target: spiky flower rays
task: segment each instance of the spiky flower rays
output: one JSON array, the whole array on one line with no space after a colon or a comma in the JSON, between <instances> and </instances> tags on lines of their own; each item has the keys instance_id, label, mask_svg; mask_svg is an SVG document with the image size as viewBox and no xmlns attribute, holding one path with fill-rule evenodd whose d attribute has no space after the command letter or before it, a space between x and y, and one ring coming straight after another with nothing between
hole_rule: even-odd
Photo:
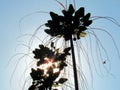
<instances>
[{"instance_id":1,"label":"spiky flower rays","mask_svg":"<svg viewBox=\"0 0 120 90\"><path fill-rule=\"evenodd\" d=\"M63 50L64 51L60 53L59 51L54 49L55 48L51 49L48 49L50 48L43 46L45 45L41 45L40 44L39 49L35 49L33 52L35 56L33 57L38 60L37 63L37 68L36 70L32 68L32 72L30 74L33 80L33 82L30 88L28 89L31 90L36 90L36 89L40 90L44 90L48 89L51 90L53 85L57 85L62 84L66 81L67 81L67 78L63 78L59 77L60 76L60 74L61 70L65 69L63 68L67 66L66 60L66 56L71 54L69 53L70 49L71 48L66 48ZM60 78L58 79L60 80L55 81L58 77Z\"/></svg>"},{"instance_id":2,"label":"spiky flower rays","mask_svg":"<svg viewBox=\"0 0 120 90\"><path fill-rule=\"evenodd\" d=\"M45 32L53 37L55 36L64 37L65 41L70 40L72 34L74 36L74 40L79 39L80 39L80 34L81 36L83 32L85 35L85 32L84 32L87 28L92 22L93 21L88 19L90 19L90 13L89 13L85 15L84 13L84 9L83 7L79 8L76 12L74 9L72 5L73 4L70 4L69 8L66 12L66 10L63 10L62 12L64 16L59 15L53 12L50 12L50 17L51 15L52 20L48 20L48 23L44 24L48 27L50 28L48 29L46 29Z\"/></svg>"}]
</instances>

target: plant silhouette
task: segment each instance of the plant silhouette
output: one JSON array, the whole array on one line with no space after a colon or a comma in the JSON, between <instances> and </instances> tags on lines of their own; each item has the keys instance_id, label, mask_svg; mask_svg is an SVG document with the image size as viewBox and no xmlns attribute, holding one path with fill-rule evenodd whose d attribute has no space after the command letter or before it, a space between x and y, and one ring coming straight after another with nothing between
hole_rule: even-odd
<instances>
[{"instance_id":1,"label":"plant silhouette","mask_svg":"<svg viewBox=\"0 0 120 90\"><path fill-rule=\"evenodd\" d=\"M83 33L92 22L93 21L88 19L90 19L90 13L88 13L85 15L84 7L79 8L76 12L72 4L70 4L69 8L66 12L66 10L63 10L62 12L64 16L59 15L53 12L50 12L50 17L51 15L52 20L48 20L48 23L44 24L48 27L50 28L48 29L46 29L45 32L50 35L53 36L55 36L64 37L65 41L70 40L71 35L75 36L74 37L74 40L79 39L80 39L80 34Z\"/></svg>"},{"instance_id":2,"label":"plant silhouette","mask_svg":"<svg viewBox=\"0 0 120 90\"><path fill-rule=\"evenodd\" d=\"M85 13L85 8L81 7L76 10L75 6L75 2L74 4L69 4L69 6L66 5L66 7L60 2L56 0L64 9L61 11L63 15L60 15L52 11L46 14L51 18L47 20L45 24L43 24L37 28L34 34L27 35L31 37L29 41L28 46L24 45L28 48L28 52L32 52L32 57L33 63L35 60L35 66L34 64L33 68L31 64L30 73L30 80L28 80L28 82L30 81L29 85L26 84L27 80L25 82L23 89L34 90L59 90L59 88L63 90L89 90L88 87L87 80L83 67L88 68L91 80L90 83L94 84L93 83L93 73L91 72L96 72L100 77L104 76L104 71L108 72L106 73L112 75L110 72L111 65L110 64L110 59L107 53L108 53L106 49L102 43L96 32L101 31L108 35L112 41L115 49L116 49L118 55L119 57L119 51L114 40L112 36L107 30L100 28L95 28L91 27L95 20L104 19L110 21L115 24L119 26L119 23L116 22L116 20L110 17L91 16L91 13ZM37 38L37 35L38 31L42 28L40 27L45 27L43 30L45 34L49 35L48 36L41 40L39 38L41 38L41 31L40 34ZM31 49L32 44L34 43L34 39L38 39L39 39L40 42L37 46L39 45L39 47L34 49ZM92 70L93 68L91 67L94 67L94 71ZM83 63L86 62L87 64ZM29 56L27 53L26 56L28 55ZM99 70L100 72L97 71Z\"/></svg>"},{"instance_id":3,"label":"plant silhouette","mask_svg":"<svg viewBox=\"0 0 120 90\"><path fill-rule=\"evenodd\" d=\"M85 15L84 9L83 7L79 8L76 12L72 4L70 4L68 10L62 10L63 16L57 14L53 12L50 12L50 17L51 15L52 20L48 20L48 22L44 25L47 27L49 27L49 29L45 29L45 32L53 37L60 36L58 37L63 37L65 40L66 41L70 40L71 41L71 45L73 61L74 76L75 80L75 86L76 90L78 90L77 72L76 67L76 63L74 53L73 39L75 40L80 38L81 33L86 33L84 32L87 28L92 22L93 21L88 19L90 19L90 13L89 13ZM68 52L70 49L69 47L64 49L64 53L62 54L55 52L55 48L53 48L54 46L52 42L51 45L54 51L50 50L49 48L45 47L42 45L39 46L40 49L34 49L36 50L32 52L35 54L34 58L40 60L37 63L37 65L38 67L44 65L45 63L49 64L47 66L47 71L43 69L43 66L41 69L37 68L37 70L32 69L31 76L33 80L33 85L28 89L31 90L37 89L42 90L47 90L49 87L49 90L51 90L52 85L55 83L56 82L54 82L59 75L61 70L68 65L65 62L66 56L71 54ZM68 79L60 79L57 83L57 84L62 83ZM54 67L54 63L58 62L59 62L59 66ZM58 68L59 69L57 73L54 73L54 68ZM53 65L49 66L50 61ZM74 37L72 40L72 36L74 36ZM44 70L41 70L42 69Z\"/></svg>"},{"instance_id":4,"label":"plant silhouette","mask_svg":"<svg viewBox=\"0 0 120 90\"><path fill-rule=\"evenodd\" d=\"M53 49L55 48L51 48L54 50L52 50L47 47L42 46L44 45L39 45L39 49L35 49L33 52L35 56L34 57L34 58L38 59L37 66L38 66L37 70L33 69L32 67L31 72L30 74L33 80L32 86L27 90L37 90L35 89L42 90L47 90L47 89L51 90L51 89L53 85L57 85L62 84L67 81L67 78L61 78L57 81L55 81L56 79L59 75L61 71L62 69L63 71L63 68L67 66L66 61L66 57L71 54L69 53L70 49L69 47L64 49L65 50L61 53L58 52L60 51Z\"/></svg>"}]
</instances>

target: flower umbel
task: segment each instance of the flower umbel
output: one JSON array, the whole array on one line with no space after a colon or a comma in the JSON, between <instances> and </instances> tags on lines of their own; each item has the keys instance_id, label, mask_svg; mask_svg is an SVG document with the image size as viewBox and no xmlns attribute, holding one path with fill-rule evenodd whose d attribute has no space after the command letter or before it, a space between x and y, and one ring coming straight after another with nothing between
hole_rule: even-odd
<instances>
[{"instance_id":1,"label":"flower umbel","mask_svg":"<svg viewBox=\"0 0 120 90\"><path fill-rule=\"evenodd\" d=\"M33 80L33 82L30 88L28 89L31 90L45 90L49 88L50 89L48 90L52 90L50 88L52 88L52 85L57 84L61 84L67 81L67 79L65 78L61 78L57 81L55 81L59 75L61 71L62 70L67 66L66 59L67 55L71 55L70 54L69 52L71 48L68 48L70 47L64 49L62 53L61 51L61 53L57 51L57 53L55 49L56 48L48 49L50 48L43 46L45 45L41 45L40 44L39 49L35 49L33 52L35 56L33 57L38 60L37 63L37 68L36 70L32 68L31 71L31 73L30 74Z\"/></svg>"},{"instance_id":2,"label":"flower umbel","mask_svg":"<svg viewBox=\"0 0 120 90\"><path fill-rule=\"evenodd\" d=\"M45 29L45 32L50 35L52 36L56 36L65 37L63 38L67 41L68 39L69 41L72 34L74 36L74 40L79 39L80 39L80 34L83 33L92 22L93 21L88 19L90 19L90 15L92 14L88 13L85 16L85 12L84 7L79 8L76 12L75 10L72 5L73 4L70 4L69 9L67 11L65 10L62 11L63 15L63 16L57 14L53 12L50 12L50 17L51 15L52 20L47 20L49 21L45 24L48 28L49 26L49 29Z\"/></svg>"}]
</instances>

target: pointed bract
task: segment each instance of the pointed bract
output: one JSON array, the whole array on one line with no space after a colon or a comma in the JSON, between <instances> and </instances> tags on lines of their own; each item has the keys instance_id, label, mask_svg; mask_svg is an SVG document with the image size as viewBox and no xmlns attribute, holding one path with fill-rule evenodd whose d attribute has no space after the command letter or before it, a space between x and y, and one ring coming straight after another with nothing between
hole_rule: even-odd
<instances>
[{"instance_id":1,"label":"pointed bract","mask_svg":"<svg viewBox=\"0 0 120 90\"><path fill-rule=\"evenodd\" d=\"M84 11L85 13L84 8L85 7L82 7L78 9L75 13L75 18L85 17L84 16Z\"/></svg>"},{"instance_id":2,"label":"pointed bract","mask_svg":"<svg viewBox=\"0 0 120 90\"><path fill-rule=\"evenodd\" d=\"M85 22L89 20L91 14L89 13L88 13L83 17L82 21Z\"/></svg>"},{"instance_id":3,"label":"pointed bract","mask_svg":"<svg viewBox=\"0 0 120 90\"><path fill-rule=\"evenodd\" d=\"M53 20L57 20L58 16L56 13L52 12L50 12L50 16L51 16Z\"/></svg>"},{"instance_id":4,"label":"pointed bract","mask_svg":"<svg viewBox=\"0 0 120 90\"><path fill-rule=\"evenodd\" d=\"M70 4L68 11L68 13L72 15L75 11L72 4Z\"/></svg>"},{"instance_id":5,"label":"pointed bract","mask_svg":"<svg viewBox=\"0 0 120 90\"><path fill-rule=\"evenodd\" d=\"M87 20L89 21L86 21L82 24L85 26L89 26L92 22L92 20Z\"/></svg>"}]
</instances>

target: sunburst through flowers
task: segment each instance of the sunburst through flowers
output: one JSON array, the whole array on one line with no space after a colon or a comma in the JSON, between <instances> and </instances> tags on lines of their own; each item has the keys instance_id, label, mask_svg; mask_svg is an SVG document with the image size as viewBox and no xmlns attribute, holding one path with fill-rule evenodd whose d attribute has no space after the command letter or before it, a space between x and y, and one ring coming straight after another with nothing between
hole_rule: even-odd
<instances>
[{"instance_id":1,"label":"sunburst through flowers","mask_svg":"<svg viewBox=\"0 0 120 90\"><path fill-rule=\"evenodd\" d=\"M69 50L70 52L70 48L72 52L72 57L74 57L73 55L74 51L73 44L72 40L76 40L81 38L79 37L84 37L86 34L85 30L87 30L87 28L92 22L93 21L88 19L90 19L90 13L87 13L85 16L85 11L83 7L79 8L76 12L72 5L71 3L68 9L69 10L64 10L62 11L63 15L59 15L53 12L50 12L50 17L51 15L52 20L48 20L48 22L44 25L49 28L44 30L46 31L45 32L53 37L59 36L57 37L63 37L65 40L66 41L70 40L72 45L71 44L71 48L70 47L64 48L63 52L59 52L59 50L56 50L55 47L52 47L53 45L49 48L44 46L45 45L41 45L40 44L39 49L35 49L33 52L35 56L33 57L38 60L37 63L37 68L36 70L32 68L31 72L30 74L33 80L33 83L29 89L30 90L45 90L49 89L50 90L52 89L52 85L55 84L63 83L68 80L66 79L68 78L61 78L57 81L54 81L59 77L61 70L62 70L67 66L66 59L67 56L70 55ZM77 77L77 72L75 68L75 59L72 61L74 61L73 65L76 76L74 77ZM77 87L78 87L77 83L76 83ZM51 44L53 44L52 42ZM75 79L77 80L77 78ZM77 90L79 89L75 89Z\"/></svg>"},{"instance_id":2,"label":"sunburst through flowers","mask_svg":"<svg viewBox=\"0 0 120 90\"><path fill-rule=\"evenodd\" d=\"M61 70L65 69L63 68L67 66L66 59L67 55L70 55L69 50L70 52L70 48L69 47L64 49L62 53L61 51L61 53L57 51L57 53L55 49L52 50L47 47L46 47L43 45L38 46L41 48L37 49L36 49L32 52L35 54L34 59L35 57L38 61L37 62L37 68L36 70L32 68L31 70L32 72L30 74L33 80L33 82L30 88L28 89L30 90L34 90L38 89L39 90L43 90L47 89L51 90L52 86L52 85L56 84L58 84L56 85L61 84L67 81L67 78L61 78L57 81L55 81L58 77L60 74Z\"/></svg>"}]
</instances>

